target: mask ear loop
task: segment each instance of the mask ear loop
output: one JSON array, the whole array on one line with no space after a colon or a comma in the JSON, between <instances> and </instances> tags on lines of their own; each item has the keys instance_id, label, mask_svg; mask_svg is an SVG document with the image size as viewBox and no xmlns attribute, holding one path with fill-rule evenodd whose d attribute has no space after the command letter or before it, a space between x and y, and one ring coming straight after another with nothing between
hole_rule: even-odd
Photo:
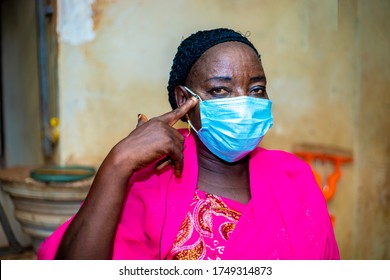
<instances>
[{"instance_id":1,"label":"mask ear loop","mask_svg":"<svg viewBox=\"0 0 390 280\"><path fill-rule=\"evenodd\" d=\"M187 91L188 92L193 96L196 97L199 101L203 101L202 100L199 95L198 95L188 88L189 87L183 86Z\"/></svg>"},{"instance_id":2,"label":"mask ear loop","mask_svg":"<svg viewBox=\"0 0 390 280\"><path fill-rule=\"evenodd\" d=\"M186 115L187 123L188 133L186 137L188 137L189 136L191 132L191 127L197 134L198 132L193 126L187 113ZM183 86L186 90L188 92L193 96L197 98L199 101L203 101L202 100L199 95L198 95L188 88L189 87Z\"/></svg>"}]
</instances>

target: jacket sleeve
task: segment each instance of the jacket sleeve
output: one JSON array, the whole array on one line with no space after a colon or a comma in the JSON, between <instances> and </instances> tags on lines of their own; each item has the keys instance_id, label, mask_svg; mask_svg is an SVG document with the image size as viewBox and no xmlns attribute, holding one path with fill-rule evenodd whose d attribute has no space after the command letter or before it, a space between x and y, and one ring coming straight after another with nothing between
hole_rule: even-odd
<instances>
[{"instance_id":1,"label":"jacket sleeve","mask_svg":"<svg viewBox=\"0 0 390 280\"><path fill-rule=\"evenodd\" d=\"M73 218L73 217L67 221L58 228L47 238L42 242L38 248L37 253L37 259L40 260L54 260L59 246L63 236L66 230Z\"/></svg>"}]
</instances>

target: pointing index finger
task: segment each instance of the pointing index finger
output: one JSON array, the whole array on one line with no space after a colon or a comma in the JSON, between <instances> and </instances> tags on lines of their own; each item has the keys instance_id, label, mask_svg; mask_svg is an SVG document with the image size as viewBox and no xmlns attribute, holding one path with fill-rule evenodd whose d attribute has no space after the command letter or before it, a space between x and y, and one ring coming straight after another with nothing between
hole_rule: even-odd
<instances>
[{"instance_id":1,"label":"pointing index finger","mask_svg":"<svg viewBox=\"0 0 390 280\"><path fill-rule=\"evenodd\" d=\"M171 126L175 125L178 120L179 120L193 108L198 104L199 100L195 97L190 97L192 98L187 99L185 103L184 103L179 107L172 111L160 116L160 119L164 121L170 125Z\"/></svg>"}]
</instances>

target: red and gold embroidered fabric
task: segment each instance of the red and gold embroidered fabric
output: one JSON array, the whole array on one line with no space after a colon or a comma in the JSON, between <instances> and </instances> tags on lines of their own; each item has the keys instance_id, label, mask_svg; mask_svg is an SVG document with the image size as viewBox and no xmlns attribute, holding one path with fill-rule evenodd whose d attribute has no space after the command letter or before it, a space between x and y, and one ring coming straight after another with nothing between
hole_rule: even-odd
<instances>
[{"instance_id":1,"label":"red and gold embroidered fabric","mask_svg":"<svg viewBox=\"0 0 390 280\"><path fill-rule=\"evenodd\" d=\"M181 260L196 260L211 259L215 260L220 259L223 254L225 247L241 215L244 205L238 202L211 194L205 193L204 191L197 189L184 221L181 226L175 241L170 252L166 259Z\"/></svg>"}]
</instances>

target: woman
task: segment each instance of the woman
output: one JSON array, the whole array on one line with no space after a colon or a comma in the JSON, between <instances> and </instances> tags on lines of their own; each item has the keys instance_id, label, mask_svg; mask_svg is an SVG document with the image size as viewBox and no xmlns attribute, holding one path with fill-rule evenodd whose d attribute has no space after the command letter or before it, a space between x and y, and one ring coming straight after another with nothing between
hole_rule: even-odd
<instances>
[{"instance_id":1,"label":"woman","mask_svg":"<svg viewBox=\"0 0 390 280\"><path fill-rule=\"evenodd\" d=\"M307 164L289 153L256 147L273 123L271 104L266 91L266 78L259 54L256 49L246 37L232 30L221 28L194 33L182 42L174 59L168 86L169 100L174 110L163 115L149 120L140 113L137 128L110 151L98 171L86 200L77 214L43 242L38 252L38 259L282 259L340 259L339 253L325 201ZM189 130L178 130L172 127L180 119L188 122Z\"/></svg>"}]
</instances>

